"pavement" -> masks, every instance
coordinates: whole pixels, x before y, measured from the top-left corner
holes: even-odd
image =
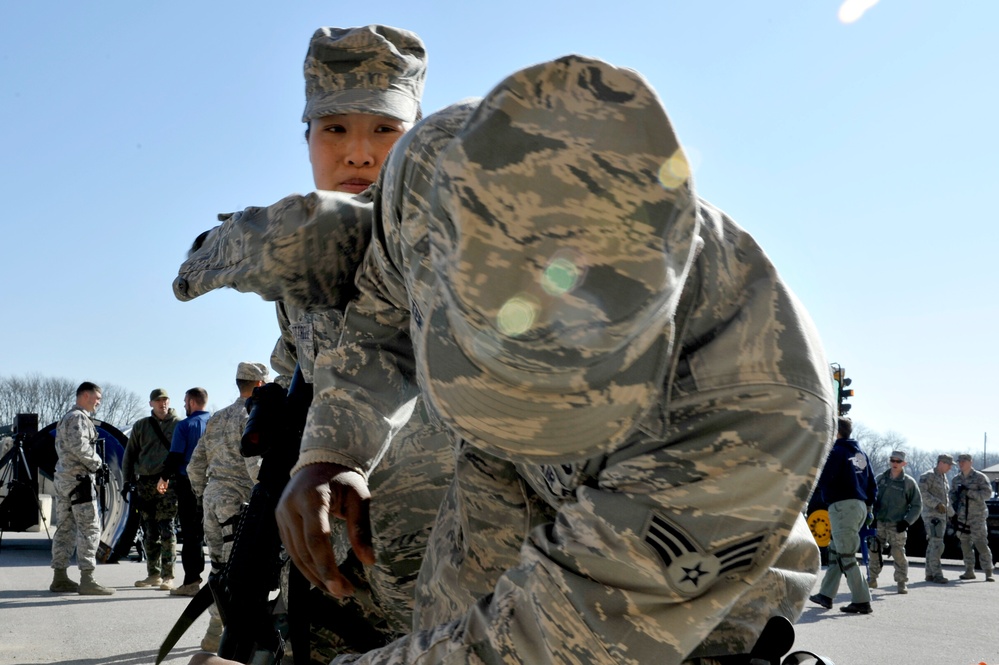
[[[87,596],[48,592],[52,577],[50,541],[43,532],[4,532],[0,541],[0,665],[150,665],[154,663],[161,643],[190,600],[158,589],[136,588],[133,582],[147,577],[145,562],[126,560],[116,564],[98,564],[94,578],[104,586],[115,587],[116,593],[110,596]],[[200,651],[199,645],[207,627],[207,612],[196,620],[163,662],[178,665],[187,663],[192,655]],[[79,582],[79,570],[74,566],[69,569],[70,577]],[[182,574],[178,556],[177,571]]]
[[[145,563],[132,561],[97,566],[96,580],[117,590],[113,596],[103,597],[55,594],[47,590],[52,577],[49,542],[45,533],[5,533],[0,539],[0,665],[152,665],[160,645],[190,599],[168,595],[166,591],[134,587],[134,582],[146,576]],[[923,559],[911,559],[909,594],[897,595],[889,561],[880,578],[881,588],[872,590],[872,615],[847,615],[837,609],[851,602],[845,580],[830,611],[809,602],[795,627],[795,649],[811,651],[830,658],[835,665],[999,665],[999,583],[986,583],[980,571],[977,581],[955,581],[964,568],[958,561],[945,562],[945,575],[953,580],[948,586],[925,583]],[[207,612],[196,621],[163,662],[184,665],[198,649],[208,622]],[[78,581],[78,569],[70,568],[70,576]]]

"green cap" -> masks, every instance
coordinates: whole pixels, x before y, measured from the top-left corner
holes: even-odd
[[[329,115],[347,113],[363,113],[385,116],[406,122],[413,122],[418,118],[426,71],[426,51],[422,40],[413,32],[380,25],[371,25],[357,28],[342,28],[324,27],[317,30],[311,39],[304,65],[306,89],[306,103],[302,118],[303,122]]]
[[[459,435],[474,444],[480,441],[510,458],[585,458],[617,447],[660,396],[672,347],[674,314],[682,286],[692,262],[698,226],[686,162],[658,96],[638,73],[580,56],[569,56],[514,73],[487,95],[456,138],[441,152],[435,177],[429,229],[432,262],[442,291],[432,311],[426,313],[427,330],[420,377],[436,410]]]

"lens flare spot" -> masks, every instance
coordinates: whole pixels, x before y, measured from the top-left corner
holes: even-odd
[[[880,0],[844,0],[838,11],[838,17],[841,22],[845,24],[850,24],[855,22],[861,18],[868,10],[877,4]]]
[[[690,165],[683,151],[679,148],[663,163],[659,170],[659,178],[662,185],[668,189],[674,189],[680,186],[689,179],[691,172]]]
[[[529,331],[538,315],[538,305],[530,299],[520,296],[515,296],[506,302],[501,308],[497,316],[497,328],[506,336],[515,337]]]
[[[557,257],[551,261],[544,271],[541,282],[542,287],[548,295],[560,296],[570,292],[579,282],[582,272],[580,268],[572,261],[563,257]]]

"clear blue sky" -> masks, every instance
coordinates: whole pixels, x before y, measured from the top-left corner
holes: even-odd
[[[997,1],[881,0],[853,24],[839,21],[840,0],[586,2],[541,0],[482,3],[450,1],[341,3],[300,1],[0,2],[0,229],[0,375],[38,374],[121,384],[145,397],[152,387],[164,387],[177,397],[194,384],[208,388],[215,409],[235,399],[234,372],[239,360],[267,361],[277,334],[272,305],[252,295],[217,291],[188,304],[175,301],[170,284],[190,242],[223,212],[272,203],[287,194],[312,189],[300,117],[304,98],[301,65],[310,34],[320,25],[353,26],[379,22],[415,30],[427,42],[430,64],[424,107],[429,112],[464,97],[481,95],[515,69],[574,51],[642,71],[658,90],[693,161],[697,190],[753,233],[815,318],[830,360],[841,363],[855,382],[854,417],[876,431],[896,430],[915,447],[981,449],[985,431],[999,444],[999,368],[993,340],[997,321],[996,207],[999,177]]]

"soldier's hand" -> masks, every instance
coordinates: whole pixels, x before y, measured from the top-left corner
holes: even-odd
[[[349,596],[353,591],[352,584],[339,572],[330,540],[330,516],[345,520],[351,545],[359,560],[366,565],[374,563],[369,514],[370,493],[363,476],[340,465],[328,463],[306,465],[292,477],[282,495],[276,513],[282,541],[295,564],[310,582],[337,597]]]
[[[937,513],[945,514],[947,511],[946,505],[941,503],[937,505],[935,509]]]

